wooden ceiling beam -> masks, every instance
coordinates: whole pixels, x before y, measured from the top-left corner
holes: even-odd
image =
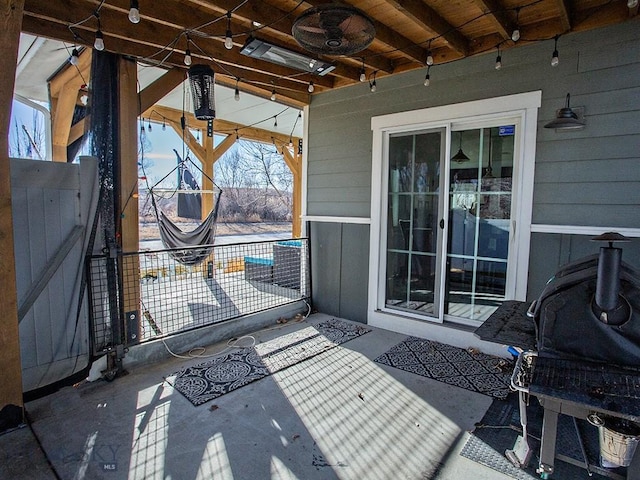
[[[512,33],[517,26],[514,20],[513,22],[507,13],[506,8],[497,0],[474,0],[476,4],[484,14],[491,18],[498,32],[504,40],[511,38]]]
[[[127,53],[121,50],[117,51],[143,59],[160,60],[170,53],[177,53],[182,59],[186,46],[186,37],[181,45],[170,50],[165,50],[167,45],[175,45],[177,39],[184,35],[184,30],[177,27],[171,27],[152,22],[141,23],[136,25],[129,22],[122,13],[106,7],[100,14],[102,29],[107,50],[113,50],[111,43],[114,38],[122,40],[127,44],[134,44],[127,48]],[[240,54],[238,49],[228,50],[219,42],[209,38],[193,38],[191,49],[191,56],[208,59],[212,59],[219,65],[237,65],[248,70],[260,72],[277,78],[286,77],[292,81],[300,83],[304,90],[309,80],[301,78],[300,71],[276,65]],[[25,7],[25,17],[30,16],[67,26],[81,16],[91,16],[93,5],[84,0],[67,0],[63,6],[60,2],[41,2],[37,0],[27,0]],[[92,45],[96,27],[88,22],[74,29],[81,38],[74,41],[88,45]],[[319,77],[313,76],[314,83],[330,88],[334,85],[331,77]],[[150,55],[140,54],[142,46],[152,47]]]
[[[556,0],[557,5],[559,14],[560,21],[564,32],[570,31],[572,27],[570,14],[570,10],[566,0]]]
[[[233,122],[220,119],[214,119],[213,123],[214,133],[226,135],[233,135],[234,139],[237,131],[241,138],[270,144],[276,141],[281,144],[288,143],[289,137],[279,133],[266,130],[255,127],[251,127]],[[152,109],[165,118],[179,125],[182,115],[181,111],[168,107],[156,105],[149,110],[143,113],[143,116],[150,116]],[[190,128],[206,129],[207,125],[206,121],[196,119],[191,112],[185,112],[186,122]]]
[[[139,94],[140,101],[140,106],[138,114],[146,110],[154,105],[179,85],[186,79],[186,73],[183,69],[173,68],[167,71],[160,77],[142,90]]]
[[[466,55],[469,50],[469,43],[467,39],[433,9],[420,0],[384,0],[412,20],[426,29],[435,33],[437,37],[441,37],[452,49],[461,54]]]
[[[270,96],[271,88],[263,85],[269,80],[277,79],[279,87],[279,102],[288,105],[299,107],[309,104],[309,97],[306,91],[308,84],[302,84],[285,77],[276,77],[258,72],[243,70],[237,65],[234,72],[240,72],[244,74],[239,76],[245,81],[243,89],[248,92],[266,98]],[[22,31],[36,35],[77,44],[84,44],[89,46],[89,41],[82,39],[74,39],[73,36],[65,25],[29,15],[23,16]],[[146,58],[158,52],[158,48],[147,45],[135,44],[122,39],[110,37],[105,34],[105,42],[109,45],[108,49],[121,54]],[[165,59],[164,66],[180,66],[184,69],[183,55],[173,52]],[[216,82],[224,85],[224,74],[216,74]],[[226,85],[235,84],[235,78],[227,77]],[[200,58],[194,53],[194,58]]]
[[[228,9],[234,9],[238,6],[236,1],[217,1],[215,5],[207,2],[195,2],[191,1],[188,9],[183,6],[177,7],[170,2],[140,2],[140,12],[153,12],[153,16],[143,17],[143,21],[150,23],[160,23],[168,27],[184,31],[192,30],[190,37],[198,44],[203,37],[216,43],[218,48],[223,48],[224,35],[226,31],[226,20],[215,22],[205,27],[197,28],[207,22],[223,16]],[[249,2],[256,5],[246,5],[234,11],[232,18],[232,32],[234,32],[234,50],[239,51],[251,32],[255,30],[252,21],[256,21],[268,26],[258,31],[256,37],[275,44],[282,44],[281,37],[285,34],[289,43],[282,46],[298,53],[309,55],[307,51],[298,46],[291,35],[292,20],[287,16],[287,12],[281,11],[262,2]],[[128,11],[129,5],[129,0],[113,0],[103,6],[101,12],[110,9],[117,11],[117,15],[122,17],[124,11]],[[371,57],[371,67],[389,72],[393,72],[393,62],[383,57]],[[95,8],[99,4],[99,0],[85,0]],[[340,64],[345,63],[340,59],[325,59]],[[272,32],[278,34],[279,38],[273,37]],[[141,23],[133,28],[140,28]],[[182,43],[186,46],[186,39]]]

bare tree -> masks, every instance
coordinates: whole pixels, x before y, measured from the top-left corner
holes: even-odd
[[[12,132],[10,137],[9,156],[13,157],[22,158],[44,159],[45,155],[44,148],[45,139],[44,130],[44,125],[41,113],[34,109],[32,113],[32,121],[29,127],[14,117]]]

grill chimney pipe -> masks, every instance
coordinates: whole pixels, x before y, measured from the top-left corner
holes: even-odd
[[[629,239],[615,232],[608,232],[592,239],[595,241],[605,241],[610,244],[606,247],[601,247],[599,255],[597,273],[594,312],[601,322],[609,324],[618,325],[622,323],[628,318],[629,312],[629,305],[620,295],[620,280],[622,249],[613,247],[613,241],[629,241]]]

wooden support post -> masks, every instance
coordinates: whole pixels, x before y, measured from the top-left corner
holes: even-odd
[[[301,216],[302,198],[301,194],[302,178],[302,156],[296,153],[292,153],[287,147],[283,147],[283,157],[293,176],[293,189],[292,194],[293,198],[292,213],[292,236],[297,238],[301,236]]]
[[[138,165],[137,119],[138,113],[137,78],[137,66],[135,61],[119,58],[118,76],[120,115],[119,121],[120,195],[117,204],[121,214],[119,231],[122,252],[139,252],[138,175]],[[135,257],[130,257],[122,269],[123,281],[123,309],[125,313],[126,330],[125,334],[130,344],[140,339],[140,287],[139,260]]]
[[[80,54],[78,66],[68,65],[49,81],[49,90],[51,109],[52,133],[52,152],[54,161],[67,162],[67,146],[73,142],[72,136],[78,138],[78,127],[72,132],[72,121],[79,91],[85,81],[89,81],[92,53],[90,49],[86,49]]]
[[[18,426],[23,420],[22,372],[17,311],[17,300],[11,195],[10,168],[8,153],[8,137],[20,32],[21,28],[24,0],[0,0],[0,51],[6,71],[0,77],[0,154],[0,248],[2,252],[0,256],[0,283],[3,287],[3,292],[0,298],[0,431]]]

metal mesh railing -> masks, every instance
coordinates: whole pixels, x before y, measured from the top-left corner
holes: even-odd
[[[125,344],[139,343],[155,338],[221,322],[291,303],[310,296],[309,239],[296,239],[215,246],[202,263],[193,266],[180,264],[173,257],[179,257],[183,250],[162,250],[126,253],[118,257],[119,284],[117,302]],[[94,353],[98,354],[108,346],[116,343],[111,312],[106,274],[108,257],[100,256],[92,258],[89,271],[91,293]]]

